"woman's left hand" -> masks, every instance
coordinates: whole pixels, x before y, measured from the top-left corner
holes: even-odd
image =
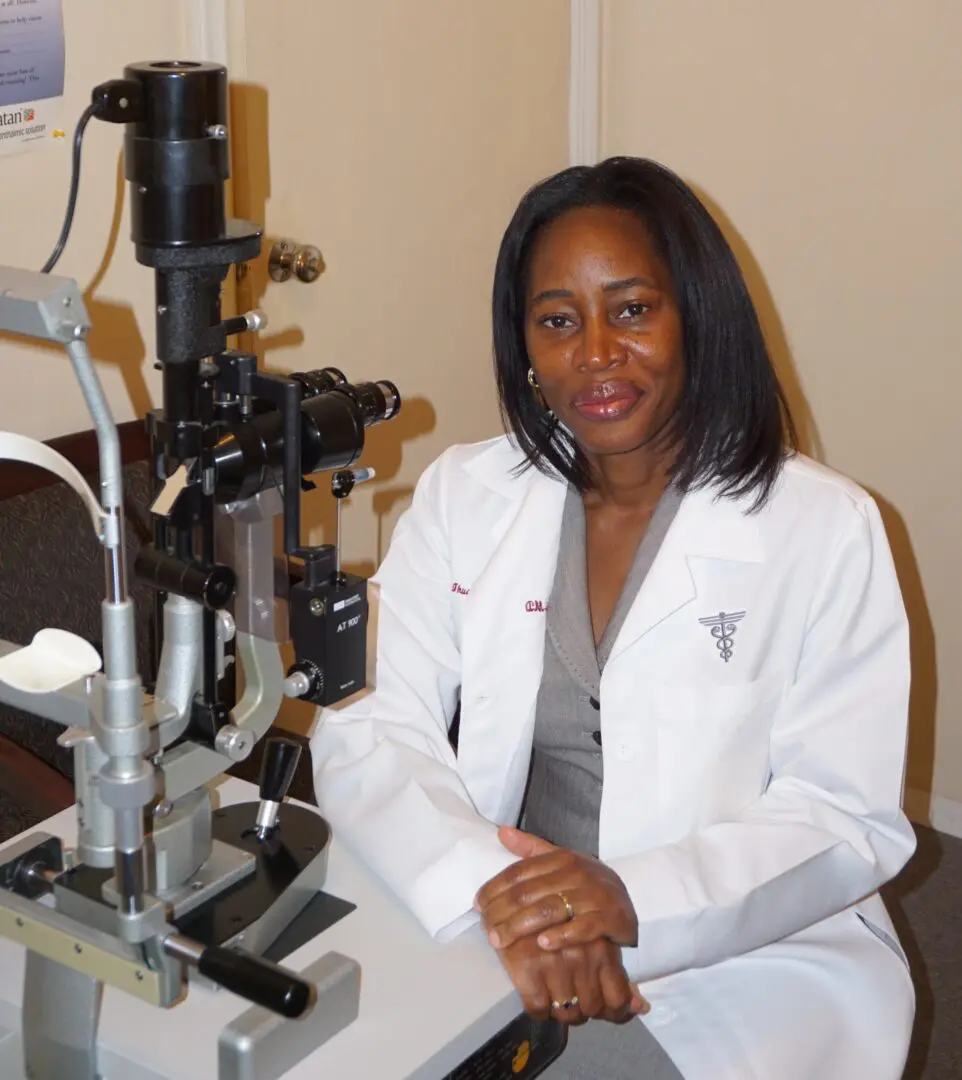
[[[553,950],[606,938],[618,945],[627,946],[636,944],[638,928],[637,917],[621,878],[602,862],[560,847],[520,830],[503,827],[498,831],[502,844],[521,859],[485,884],[478,893],[475,904],[494,947],[502,951],[522,938],[537,934],[542,949]]]

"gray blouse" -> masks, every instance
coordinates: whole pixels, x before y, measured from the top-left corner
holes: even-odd
[[[598,856],[598,825],[602,788],[602,764],[599,704],[601,674],[627,614],[654,561],[681,502],[681,494],[670,486],[658,503],[600,643],[595,647],[588,599],[586,549],[586,523],[583,501],[577,491],[570,488],[564,509],[558,560],[547,615],[543,676],[537,701],[531,769],[522,818],[522,827],[563,847]]]
[[[627,614],[661,546],[681,502],[681,493],[669,486],[657,506],[602,639],[596,650],[591,623],[587,584],[585,512],[581,496],[571,489],[564,508],[559,556],[548,610],[543,675],[537,702],[531,770],[521,827],[562,846],[598,857],[598,825],[603,781],[599,711],[601,674]],[[620,1026],[597,1022],[570,1029],[568,1046],[560,1060],[542,1075],[547,1080],[684,1080],[650,1031],[637,1021]]]

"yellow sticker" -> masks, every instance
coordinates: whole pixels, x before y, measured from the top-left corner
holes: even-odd
[[[530,1054],[530,1045],[529,1041],[525,1040],[520,1045],[512,1061],[512,1069],[515,1074],[521,1073],[525,1068],[529,1060]]]
[[[52,130],[52,136],[55,138],[61,138],[61,139],[65,137],[65,131],[57,129]]]

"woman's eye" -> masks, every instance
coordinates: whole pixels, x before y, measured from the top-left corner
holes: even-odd
[[[568,316],[559,314],[553,314],[544,317],[540,320],[543,325],[552,330],[563,330],[574,324]]]
[[[639,301],[626,303],[619,311],[617,317],[621,319],[633,319],[638,318],[645,314],[650,308],[649,304]]]

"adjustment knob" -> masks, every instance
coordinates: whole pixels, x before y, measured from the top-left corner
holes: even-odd
[[[317,664],[310,660],[301,660],[296,662],[291,666],[284,684],[284,692],[286,696],[306,700],[312,700],[323,691],[324,683],[323,673]]]
[[[301,744],[293,740],[282,738],[271,738],[267,742],[263,759],[260,783],[260,799],[279,803],[283,801],[288,791],[301,755]]]
[[[255,830],[259,838],[264,839],[276,826],[280,805],[286,796],[298,765],[302,748],[300,743],[284,738],[271,738],[266,743],[260,778],[260,796],[261,800],[255,826]]]
[[[226,725],[218,730],[214,742],[215,749],[233,762],[238,763],[247,759],[252,752],[255,742],[254,732],[232,725]]]

